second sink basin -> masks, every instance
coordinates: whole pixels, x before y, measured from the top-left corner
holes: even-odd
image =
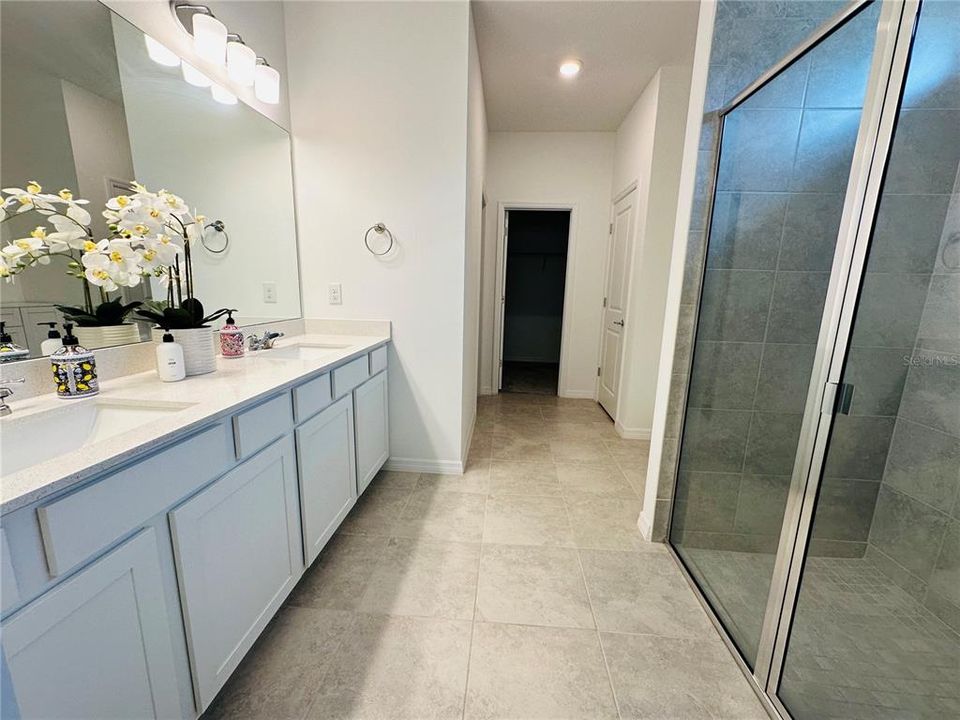
[[[258,355],[266,359],[287,360],[302,360],[306,361],[319,360],[346,348],[351,347],[347,344],[309,343],[297,343],[262,351],[258,351]]]
[[[5,476],[50,459],[133,429],[190,407],[190,403],[93,399],[89,401],[63,401],[63,406],[18,417],[16,413],[0,422],[0,475]]]

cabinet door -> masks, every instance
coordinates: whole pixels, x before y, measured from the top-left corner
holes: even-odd
[[[352,402],[350,397],[345,397],[298,428],[296,432],[304,545],[307,565],[312,563],[353,505],[356,499],[356,471],[354,455],[354,431]]]
[[[201,711],[206,708],[274,614],[301,574],[302,564],[295,459],[292,437],[286,437],[271,445],[171,512],[170,520],[195,687]]]
[[[357,482],[358,495],[362,494],[373,478],[389,457],[388,400],[387,374],[385,370],[354,390],[354,407],[356,432]]]
[[[153,529],[146,529],[101,559],[53,589],[8,619],[3,626],[3,650],[20,716],[26,720],[33,718],[179,718],[181,707],[170,634],[170,625],[159,566],[156,538]]]

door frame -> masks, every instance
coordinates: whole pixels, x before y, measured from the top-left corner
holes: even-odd
[[[919,16],[920,0],[883,0],[854,154],[845,194],[842,218],[819,333],[817,351],[809,385],[795,462],[764,613],[756,661],[752,671],[670,539],[676,498],[675,489],[666,528],[667,547],[747,679],[770,714],[784,719],[793,717],[777,695],[811,533],[826,448],[835,415],[834,399],[845,364],[869,248],[900,105],[901,90],[905,85],[913,34]],[[712,184],[707,220],[707,238],[702,249],[703,260],[708,250],[725,117],[777,76],[795,60],[826,39],[873,0],[853,0],[719,111],[718,143],[711,170]],[[690,354],[684,399],[688,393],[694,352]],[[698,281],[701,292],[707,263],[701,261]],[[680,454],[678,450],[673,470],[674,482],[679,471]],[[699,299],[694,315],[694,333],[699,319]],[[681,441],[686,417],[684,412],[680,429]]]
[[[497,215],[496,275],[495,281],[494,314],[493,361],[492,367],[494,395],[502,389],[502,372],[506,269],[507,215],[509,211],[535,211],[539,210],[569,212],[570,216],[568,236],[562,317],[558,387],[558,397],[566,397],[569,342],[567,342],[571,328],[573,299],[575,295],[574,281],[575,255],[578,214],[578,202],[557,203],[510,201],[499,201]]]

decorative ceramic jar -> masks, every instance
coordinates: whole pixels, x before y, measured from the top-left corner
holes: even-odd
[[[216,370],[216,356],[214,332],[213,327],[208,327],[181,329],[173,329],[169,331],[173,336],[174,340],[183,348],[185,370],[187,376],[191,376],[205,374]],[[157,328],[151,330],[153,341],[158,344],[162,341],[164,330]]]
[[[141,342],[140,327],[132,322],[120,325],[106,326],[92,326],[82,327],[78,326],[74,328],[74,334],[83,346],[92,349],[97,349]]]

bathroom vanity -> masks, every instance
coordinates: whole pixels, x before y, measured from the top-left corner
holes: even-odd
[[[206,709],[305,571],[315,559],[388,457],[387,334],[370,336],[299,336],[238,360],[219,359],[218,373],[165,385],[150,372],[106,382],[99,398],[59,403],[47,396],[23,400],[3,423],[4,448],[16,461],[17,426],[60,428],[41,437],[50,459],[4,475],[0,536],[3,669],[3,717],[101,717],[194,718]],[[82,442],[75,449],[59,450],[71,421]]]

